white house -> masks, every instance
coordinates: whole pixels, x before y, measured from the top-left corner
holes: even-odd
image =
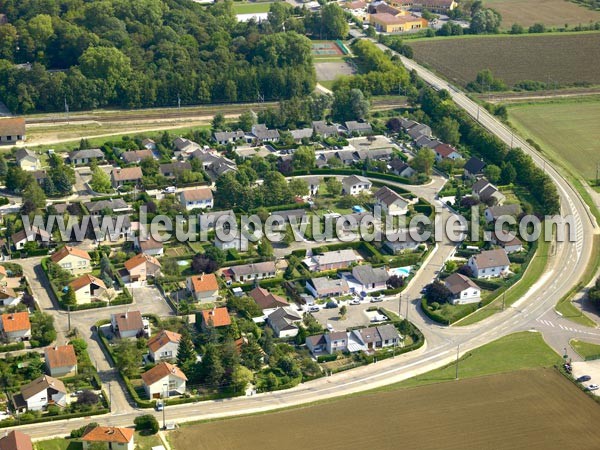
[[[377,191],[374,196],[375,198],[376,205],[380,206],[383,213],[389,215],[396,216],[408,214],[408,207],[410,202],[388,187],[384,186]]]
[[[61,268],[70,272],[75,275],[79,275],[91,271],[91,257],[87,251],[75,247],[65,246],[59,250],[52,254],[50,258],[52,262],[58,264]]]
[[[276,267],[273,261],[262,262],[229,267],[229,273],[234,282],[246,282],[268,278],[276,277]]]
[[[508,232],[504,230],[500,231],[492,234],[492,242],[497,245],[503,248],[506,252],[508,254],[522,251],[524,249],[523,244],[516,234],[512,232]]]
[[[467,265],[472,271],[475,278],[484,278],[499,277],[508,273],[510,263],[506,251],[503,249],[497,249],[480,252],[480,254],[474,255],[469,258]]]
[[[357,195],[362,192],[370,190],[373,184],[366,178],[361,176],[355,175],[351,175],[342,179],[343,188],[343,192],[348,195]]]
[[[444,280],[445,285],[452,294],[453,298],[452,303],[455,305],[460,304],[475,303],[481,301],[481,289],[470,278],[458,273],[454,273]]]
[[[302,321],[302,316],[291,307],[279,307],[267,317],[267,322],[274,332],[276,337],[281,338],[287,338],[297,336],[299,328],[297,324]]]
[[[175,359],[177,356],[179,344],[182,336],[180,334],[167,330],[163,330],[151,338],[148,342],[149,354],[153,361],[157,362],[163,360]]]
[[[216,301],[219,294],[219,288],[217,279],[215,274],[202,274],[196,275],[187,278],[186,283],[188,291],[194,296],[195,301],[203,302],[207,303]]]
[[[58,377],[74,375],[77,373],[77,358],[73,345],[63,345],[61,346],[51,346],[45,348],[45,362],[47,370],[52,377]]]
[[[130,428],[97,426],[93,428],[86,429],[81,439],[82,442],[83,450],[88,450],[94,444],[100,444],[111,450],[133,450],[136,448],[134,438],[134,430]]]
[[[462,159],[462,155],[453,147],[445,143],[441,143],[434,147],[435,157],[437,162],[441,161],[445,159],[455,160]]]
[[[7,341],[14,342],[27,341],[31,336],[31,326],[29,318],[29,314],[26,310],[22,312],[19,312],[3,314],[0,317],[0,324],[1,330]]]
[[[111,317],[111,325],[114,332],[121,338],[129,338],[136,337],[139,335],[146,334],[149,329],[149,326],[145,324],[139,311],[125,311],[127,312],[112,314]]]
[[[472,189],[472,194],[476,196],[483,202],[488,203],[492,203],[496,205],[502,205],[506,198],[498,189],[485,178],[482,178],[473,184]]]
[[[12,288],[4,285],[0,285],[0,304],[3,306],[11,306],[15,305],[19,303],[21,298]]]
[[[77,165],[89,165],[93,161],[101,160],[104,159],[104,154],[101,149],[97,148],[93,149],[88,149],[78,150],[74,151],[69,154],[69,159],[72,164]]]
[[[90,303],[94,300],[100,299],[107,289],[104,281],[90,274],[84,274],[70,283],[69,286],[74,292],[77,304],[81,304]]]
[[[329,251],[319,255],[314,255],[303,260],[303,263],[312,271],[319,272],[321,271],[334,270],[346,268],[353,264],[358,263],[364,259],[353,249],[340,249],[342,250]]]
[[[306,287],[311,294],[316,298],[321,298],[344,295],[349,293],[349,286],[346,280],[342,279],[332,279],[325,277],[311,278],[306,284]]]
[[[389,277],[387,270],[384,267],[374,268],[369,264],[359,265],[352,268],[352,276],[356,282],[360,285],[360,292],[373,292],[386,289],[386,283]]]
[[[151,369],[142,374],[143,385],[148,398],[153,399],[164,397],[168,397],[172,395],[180,395],[185,394],[187,378],[185,374],[176,366],[163,361],[158,364]]]
[[[20,148],[16,153],[16,157],[17,165],[22,169],[26,171],[34,171],[42,169],[41,163],[35,152],[25,148]]]
[[[67,391],[62,381],[47,375],[43,375],[30,383],[20,387],[20,394],[15,395],[13,398],[17,410],[21,411],[25,409],[29,411],[42,411],[50,405],[56,405],[62,407],[66,407],[66,399]]]
[[[180,193],[180,202],[188,211],[199,208],[204,209],[212,208],[214,204],[212,189],[206,187],[204,188],[198,188],[189,190],[185,190]]]
[[[520,205],[516,204],[509,204],[503,205],[489,207],[484,210],[484,215],[487,223],[492,222],[496,220],[501,217],[511,217],[516,218],[522,211]]]

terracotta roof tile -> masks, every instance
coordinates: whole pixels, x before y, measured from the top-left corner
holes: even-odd
[[[77,364],[77,360],[74,348],[72,345],[65,345],[61,346],[51,346],[45,348],[45,353],[46,363],[49,368],[56,368],[74,366]]]
[[[227,326],[231,324],[231,320],[230,316],[226,307],[215,308],[201,311],[204,323],[207,324],[212,321],[212,325],[215,327]]]
[[[105,289],[106,289],[105,283],[100,279],[92,275],[88,274],[84,274],[70,283],[69,285],[75,292],[83,287],[93,283]]]
[[[181,335],[177,333],[167,330],[163,330],[148,340],[148,347],[154,352],[161,348],[165,345],[172,342],[178,343],[181,339]]]
[[[56,252],[51,256],[51,261],[57,263],[59,262],[67,256],[70,255],[76,256],[87,260],[91,260],[91,258],[87,251],[75,247],[65,246]]]
[[[87,431],[81,439],[82,441],[93,442],[102,442],[125,443],[129,443],[132,439],[134,435],[134,430],[129,428],[98,426],[88,431]]]
[[[29,436],[17,430],[13,430],[4,435],[0,440],[0,450],[32,450],[32,444],[31,440]]]
[[[4,332],[14,332],[26,330],[30,330],[31,326],[28,312],[18,312],[14,313],[4,314],[1,317]]]
[[[140,253],[131,258],[124,263],[125,268],[129,271],[147,262],[151,263],[160,267],[162,266],[159,261],[154,256],[148,255],[144,253]]]
[[[141,376],[143,381],[146,386],[150,386],[168,376],[172,375],[178,378],[183,379],[187,381],[187,377],[177,366],[170,364],[166,362],[162,362],[157,365],[151,369],[145,372]]]
[[[193,292],[205,292],[218,290],[218,284],[216,276],[213,274],[203,274],[190,277],[192,286]]]

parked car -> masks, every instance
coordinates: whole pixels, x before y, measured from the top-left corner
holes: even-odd
[[[313,306],[309,307],[308,311],[311,312],[319,312],[320,310],[321,309],[317,306]]]
[[[594,391],[600,389],[600,386],[596,384],[591,384],[586,387],[586,390],[590,391]]]
[[[158,401],[156,404],[156,411],[162,411],[164,408],[162,401]]]
[[[383,300],[385,297],[383,293],[379,293],[379,294],[372,297],[375,299],[379,299]]]
[[[326,309],[333,309],[338,308],[338,304],[336,300],[329,300],[325,306]]]
[[[176,187],[174,186],[169,186],[164,189],[163,190],[164,193],[169,193],[171,194],[176,192]]]
[[[332,325],[328,323],[327,325],[327,329],[331,332],[335,331],[334,330],[334,327]]]
[[[583,375],[576,379],[576,381],[581,383],[582,382],[586,382],[591,380],[591,376],[587,375]]]
[[[360,305],[361,303],[360,299],[356,298],[355,298],[349,301],[350,306],[351,305]]]
[[[383,296],[379,297],[371,297],[370,302],[373,303],[382,302],[383,300]]]

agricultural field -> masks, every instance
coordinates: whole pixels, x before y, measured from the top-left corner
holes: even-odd
[[[600,20],[600,12],[592,10],[569,1],[561,0],[484,0],[484,5],[494,9],[502,15],[502,27],[508,29],[515,23],[525,26],[529,26],[535,23],[542,23],[549,27],[564,27],[566,23],[571,27],[581,24],[587,24],[591,21],[596,21]]]
[[[540,369],[469,379],[449,384],[439,384],[418,388],[354,397],[300,409],[186,426],[170,436],[174,450],[229,449],[278,450],[305,448],[350,449],[368,448],[397,449],[399,442],[407,443],[409,448],[430,449],[562,449],[567,448],[588,449],[597,448],[600,431],[596,425],[600,419],[600,409],[595,401],[590,398],[553,369]]]
[[[588,180],[595,180],[596,174],[596,167],[600,162],[600,152],[598,152],[598,143],[600,139],[600,98],[591,98],[508,105],[509,120],[524,137],[533,139],[537,143],[552,157],[564,161],[572,171]]]
[[[414,51],[414,59],[438,72],[452,82],[464,86],[475,79],[478,72],[485,69],[490,69],[496,78],[501,78],[509,87],[520,81],[530,80],[565,86],[577,84],[586,84],[595,85],[600,84],[600,73],[597,69],[600,64],[600,33],[593,33],[555,34],[508,36],[483,36],[420,40],[411,41],[410,44]]]

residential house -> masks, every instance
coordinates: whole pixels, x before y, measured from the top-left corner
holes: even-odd
[[[352,277],[357,281],[360,286],[360,292],[370,293],[371,292],[380,291],[386,289],[386,283],[389,277],[387,271],[384,267],[374,268],[369,264],[359,265],[352,268]]]
[[[223,251],[226,251],[232,249],[238,251],[242,251],[242,236],[238,235],[229,239],[223,240],[216,237],[213,241],[213,245]]]
[[[433,139],[427,136],[423,136],[423,135],[414,140],[414,142],[415,146],[420,149],[421,148],[428,148],[432,150],[439,145],[443,143],[437,139]]]
[[[89,450],[93,445],[96,449],[99,444],[110,450],[135,450],[134,430],[130,428],[96,426],[85,430],[83,435],[81,438],[83,450]]]
[[[147,138],[146,138],[142,140],[142,147],[149,150],[154,151],[157,149],[156,144],[154,140]]]
[[[306,182],[309,188],[309,197],[313,197],[317,195],[319,191],[319,187],[322,181],[320,177],[312,176],[314,177],[310,177],[302,178],[302,180]]]
[[[446,287],[452,294],[452,304],[456,305],[461,304],[476,303],[481,300],[481,288],[469,278],[459,273],[454,273],[445,279],[444,283]]]
[[[478,158],[473,156],[465,163],[464,168],[464,174],[466,177],[473,178],[483,175],[483,170],[486,165],[483,161]]]
[[[144,323],[140,311],[135,310],[133,311],[127,311],[111,315],[111,326],[114,333],[121,338],[128,338],[137,337],[146,334],[150,327]]]
[[[215,274],[202,274],[198,275],[194,275],[187,278],[186,283],[188,291],[192,294],[195,300],[204,303],[214,302],[217,300],[219,293],[219,288],[217,279]]]
[[[363,347],[366,351],[395,346],[399,345],[401,338],[396,328],[391,324],[381,325],[383,326],[371,327],[353,331],[353,332],[359,342],[362,341]]]
[[[385,13],[390,14],[394,16],[398,16],[403,14],[403,10],[395,8],[382,1],[372,2],[368,7],[368,11],[370,14]]]
[[[512,232],[508,232],[504,230],[498,232],[492,233],[492,242],[496,245],[500,246],[505,250],[507,254],[523,251],[523,244],[516,234]]]
[[[168,397],[174,394],[179,395],[185,395],[187,378],[185,374],[176,366],[164,361],[163,361],[141,375],[145,392],[150,399],[154,399]]]
[[[418,228],[409,229],[401,229],[393,236],[389,236],[393,239],[386,239],[383,245],[389,249],[394,254],[402,252],[406,250],[416,250],[420,245],[424,245],[425,241],[420,238],[420,234]]]
[[[273,330],[276,337],[281,338],[286,338],[295,337],[298,333],[299,329],[297,324],[302,321],[302,315],[290,307],[280,307],[267,316],[266,320],[268,324]]]
[[[353,249],[340,249],[342,250],[329,251],[319,255],[314,255],[303,260],[303,263],[312,271],[319,272],[329,270],[334,270],[346,268],[353,264],[357,264],[364,259]]]
[[[16,153],[16,161],[18,166],[22,169],[26,171],[34,171],[39,170],[42,168],[40,159],[37,156],[35,152],[25,148],[20,148]],[[0,119],[0,124],[1,122],[6,119]]]
[[[66,397],[67,393],[64,383],[60,380],[47,375],[43,375],[30,383],[20,387],[20,393],[13,396],[13,403],[17,411],[40,411],[45,410],[48,406],[53,405],[65,407],[67,403]]]
[[[158,362],[162,360],[176,360],[180,341],[182,336],[180,334],[167,330],[163,330],[148,340],[149,355],[154,362]]]
[[[16,430],[12,430],[4,433],[0,439],[0,450],[33,450],[32,442],[30,437],[20,431]]]
[[[142,169],[137,165],[136,167],[120,168],[114,168],[111,172],[111,183],[114,188],[118,188],[126,184],[134,184],[136,185],[140,183],[143,177]]]
[[[342,150],[340,151],[336,151],[334,155],[335,155],[336,158],[340,160],[343,165],[350,165],[357,161],[358,161],[358,157],[355,151],[351,150]]]
[[[402,177],[409,178],[416,174],[416,171],[410,167],[410,165],[401,159],[393,159],[389,165],[393,173],[397,175]]]
[[[202,163],[203,168],[213,180],[228,172],[237,171],[237,166],[235,162],[213,151],[198,149],[191,154],[191,157],[198,160]]]
[[[324,121],[313,121],[312,126],[314,133],[324,138],[332,137],[338,135],[338,129],[336,125],[329,125]]]
[[[450,145],[445,143],[441,143],[434,147],[433,150],[435,154],[436,161],[441,161],[446,159],[455,160],[462,159],[462,155],[453,147]]]
[[[121,154],[121,159],[127,164],[139,164],[142,160],[147,159],[156,159],[154,154],[151,150],[146,149],[142,150],[138,150],[126,151]]]
[[[504,249],[496,249],[492,250],[484,251],[479,254],[470,257],[467,264],[471,270],[475,278],[487,278],[503,276],[508,273],[510,262],[508,258],[507,253]]]
[[[198,217],[198,226],[201,231],[207,231],[211,229],[215,229],[216,224],[221,228],[228,228],[228,224],[229,225],[235,224],[236,218],[235,214],[233,210],[226,210],[224,211],[212,211],[207,213],[199,214]]]
[[[378,32],[394,33],[414,32],[428,27],[428,21],[421,17],[415,16],[411,14],[401,15],[396,16],[389,13],[376,13],[369,16],[370,23]]]
[[[276,295],[261,287],[257,286],[247,294],[257,303],[261,310],[272,310],[281,307],[286,307],[290,305],[283,297]]]
[[[21,298],[14,290],[14,289],[5,285],[0,285],[0,304],[3,306],[14,306],[20,302]]]
[[[16,251],[17,250],[22,250],[27,242],[31,242],[36,241],[42,245],[46,247],[51,240],[51,235],[43,229],[37,227],[32,225],[29,229],[24,229],[19,231],[15,233],[11,236],[11,240]]]
[[[223,327],[231,325],[231,318],[226,307],[215,307],[212,309],[201,310],[201,326],[204,330],[208,327],[212,327],[216,328]]]
[[[366,122],[348,121],[344,123],[349,134],[354,135],[369,135],[373,133],[371,125]]]
[[[199,144],[190,140],[183,138],[179,137],[174,140],[173,144],[177,153],[184,154],[190,154],[197,150],[201,148]]]
[[[73,151],[69,153],[69,160],[72,164],[77,165],[90,165],[92,161],[99,161],[104,159],[104,154],[101,149],[97,148],[92,149],[86,149]]]
[[[348,332],[342,331],[336,331],[324,334],[306,337],[306,343],[307,347],[312,354],[316,356],[323,353],[332,354],[336,352],[343,352],[347,351],[353,353],[360,351],[373,351],[379,349],[398,346],[402,340],[402,338],[392,323],[380,326],[353,330]]]
[[[355,160],[363,162],[367,160],[378,161],[387,161],[391,160],[394,154],[393,150],[390,148],[377,148],[379,149],[363,150],[354,151],[353,154]]]
[[[45,365],[50,376],[55,377],[59,377],[75,375],[77,374],[77,357],[73,346],[69,344],[70,345],[54,346],[46,347],[44,351],[45,353]]]
[[[296,143],[300,143],[303,139],[308,139],[309,141],[312,137],[313,133],[313,129],[311,128],[304,128],[300,129],[292,130],[290,132],[292,136],[292,137]]]
[[[153,256],[144,253],[140,253],[131,258],[124,263],[126,274],[124,281],[132,283],[137,282],[145,282],[150,277],[155,278],[161,275],[161,263]]]
[[[135,244],[136,249],[145,254],[152,256],[161,256],[164,252],[164,248],[163,243],[158,241],[154,239],[150,236],[144,236],[142,237],[136,237]]]
[[[411,202],[385,185],[379,189],[374,195],[375,199],[375,204],[380,207],[384,214],[393,216],[406,215],[408,212],[408,207]]]
[[[234,282],[248,282],[268,278],[272,278],[276,276],[276,267],[273,261],[262,262],[235,266],[230,267],[229,271]]]
[[[342,279],[332,279],[325,277],[320,277],[318,278],[313,278],[307,281],[306,287],[311,294],[316,298],[324,298],[334,296],[341,296],[349,293],[349,286],[346,280]]]
[[[95,300],[99,300],[102,296],[106,292],[107,288],[103,280],[90,274],[84,274],[68,284],[75,294],[76,302],[78,304],[84,304],[93,302]]]
[[[405,129],[408,135],[414,140],[416,140],[422,136],[430,138],[432,137],[432,132],[431,128],[427,125],[409,121],[413,123],[409,125],[409,127]]]
[[[128,212],[132,211],[131,206],[127,204],[124,200],[120,198],[103,200],[96,201],[92,201],[84,203],[84,205],[88,211],[90,215],[97,215],[116,214]]]
[[[362,176],[355,175],[351,175],[342,179],[343,188],[343,192],[347,195],[357,195],[364,191],[368,191],[372,188],[372,183],[366,178]]]
[[[502,205],[506,198],[498,189],[485,178],[482,178],[472,185],[472,194],[476,196],[483,202],[487,204]]]
[[[29,340],[31,336],[31,324],[29,318],[29,314],[26,310],[22,312],[18,312],[2,314],[0,317],[0,330],[7,341],[12,342],[20,342]]]
[[[160,174],[167,178],[175,178],[185,171],[192,171],[192,167],[190,162],[186,161],[177,161],[172,163],[160,164],[159,169]]]
[[[132,224],[128,215],[119,215],[109,216],[105,215],[101,220],[95,217],[91,220],[94,227],[95,239],[98,243],[106,241],[115,242],[121,239],[125,239],[129,240],[132,236]]]
[[[212,190],[206,186],[202,188],[198,188],[187,190],[182,191],[180,194],[180,202],[188,211],[191,210],[200,208],[201,209],[205,209],[212,208],[214,204],[213,195]]]
[[[280,136],[278,130],[269,130],[265,124],[257,124],[253,125],[251,133],[257,141],[262,142],[279,142]]]
[[[91,257],[87,251],[75,247],[67,246],[63,246],[63,247],[51,255],[50,259],[54,263],[59,265],[62,269],[70,271],[74,275],[82,274],[91,271]]]
[[[496,220],[501,217],[507,217],[509,216],[515,218],[520,214],[521,214],[522,210],[519,204],[509,204],[505,205],[500,205],[489,207],[484,210],[484,215],[487,222],[492,222]]]
[[[344,331],[333,331],[324,335],[325,339],[325,350],[328,354],[332,354],[336,352],[343,352],[348,350],[348,333]]]
[[[213,134],[213,138],[217,143],[221,145],[225,145],[230,143],[234,143],[245,138],[245,134],[244,131],[239,130],[235,131],[216,132]]]
[[[14,144],[20,141],[24,141],[26,138],[26,124],[24,118],[19,117],[17,118],[0,118],[0,145],[7,144]]]
[[[41,186],[43,186],[44,182],[48,177],[47,171],[43,170],[35,170],[37,171],[32,171],[31,174],[36,182]]]
[[[305,343],[308,349],[312,354],[316,356],[322,353],[327,352],[327,342],[324,334],[317,334],[319,335],[314,335],[306,337]]]

